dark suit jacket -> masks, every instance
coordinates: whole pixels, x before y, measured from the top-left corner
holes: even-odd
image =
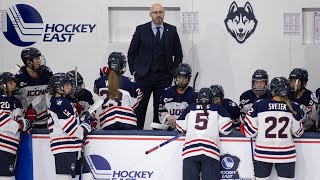
[[[152,62],[152,37],[154,34],[151,28],[151,22],[137,26],[129,47],[128,54],[128,60],[129,68],[131,73],[136,72],[135,76],[143,77],[147,74]],[[164,24],[164,29],[162,37],[166,38],[165,39],[165,58],[168,69],[173,76],[175,71],[178,66],[182,61],[183,56],[179,37],[177,32],[176,27],[166,23],[162,23]]]

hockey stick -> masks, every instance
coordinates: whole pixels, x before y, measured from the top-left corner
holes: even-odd
[[[186,133],[181,133],[168,140],[162,143],[161,144],[150,149],[145,152],[147,155],[163,146],[164,146],[177,139],[185,134]],[[193,84],[193,94],[195,94],[195,87],[197,78],[199,73],[197,72],[194,79]]]
[[[76,66],[75,68],[75,101],[78,102],[78,83],[77,76],[78,78],[77,73],[78,71]]]
[[[256,180],[255,173],[254,162],[254,158],[253,145],[253,141],[251,137],[250,139],[251,150],[252,164],[253,176],[253,180]]]
[[[151,127],[156,129],[167,130],[169,127],[169,125],[165,125],[158,123],[154,123],[154,121],[151,125]]]
[[[85,112],[85,119],[86,119],[96,110],[103,104],[104,100],[102,98],[98,98],[94,104]],[[83,158],[84,156],[84,151],[86,139],[88,137],[84,137],[82,145],[83,151],[81,152],[81,156],[82,160],[80,172],[80,179],[82,179],[83,170],[83,166],[85,158]]]
[[[145,154],[147,154],[147,155],[163,146],[164,146],[177,139],[183,135],[185,134],[181,133],[168,140],[162,143],[161,144],[154,147],[146,151]]]

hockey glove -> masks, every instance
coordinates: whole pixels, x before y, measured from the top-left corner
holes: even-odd
[[[111,70],[109,70],[111,69],[107,66],[100,68],[100,76],[108,76],[109,75]]]
[[[74,105],[77,111],[77,112],[79,116],[82,112],[82,107],[81,103],[77,102],[78,103],[74,103]]]
[[[34,122],[36,119],[37,114],[35,110],[32,108],[28,108],[25,113],[25,118],[32,122]]]
[[[28,119],[20,118],[16,121],[18,122],[20,126],[19,130],[20,132],[23,131],[28,133],[29,134],[33,133],[32,132],[32,124]]]
[[[244,123],[241,123],[240,126],[240,131],[244,136],[245,134],[245,130]]]

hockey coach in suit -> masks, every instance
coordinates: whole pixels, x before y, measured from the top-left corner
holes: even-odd
[[[167,87],[171,86],[175,70],[182,61],[183,58],[180,40],[175,26],[163,22],[165,13],[161,4],[156,3],[151,6],[149,14],[153,21],[137,26],[129,47],[128,54],[128,61],[130,72],[135,78],[137,85],[142,91],[143,95],[138,107],[136,109],[136,113],[138,121],[137,123],[138,129],[143,129],[144,125],[147,108],[151,93],[153,93],[153,122],[159,123],[158,112],[159,102],[162,91]]]

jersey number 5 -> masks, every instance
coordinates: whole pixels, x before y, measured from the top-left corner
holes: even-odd
[[[271,125],[266,129],[265,133],[265,137],[268,138],[276,138],[277,136],[277,134],[274,134],[270,133],[277,125],[279,123],[284,123],[284,124],[280,130],[278,132],[278,137],[281,138],[286,138],[289,136],[286,134],[284,134],[284,132],[287,127],[289,123],[289,118],[287,117],[281,117],[278,119],[275,117],[270,116],[265,119],[265,123],[268,123],[268,125],[271,121]]]
[[[196,120],[195,129],[199,130],[203,130],[207,129],[208,121],[207,114],[205,113],[197,113],[196,116]]]

